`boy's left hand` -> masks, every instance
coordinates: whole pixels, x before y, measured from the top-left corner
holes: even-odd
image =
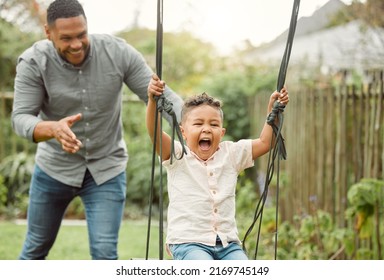
[[[278,94],[277,92],[277,101],[283,104],[283,105],[287,105],[289,101],[289,96],[288,91],[284,86]]]
[[[289,101],[289,97],[287,89],[284,86],[279,93],[276,91],[271,94],[268,106],[268,112],[272,112],[271,111],[276,101],[284,105],[285,106],[287,105]]]

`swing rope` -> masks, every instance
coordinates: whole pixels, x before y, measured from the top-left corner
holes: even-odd
[[[264,184],[264,189],[257,204],[252,224],[248,229],[243,239],[243,249],[246,251],[245,241],[252,231],[258,219],[259,220],[257,237],[256,238],[256,246],[254,256],[255,260],[257,257],[261,227],[264,207],[268,194],[269,186],[273,177],[276,157],[279,156],[277,162],[277,179],[275,229],[274,255],[275,261],[277,257],[278,209],[279,193],[280,161],[281,159],[286,160],[287,153],[286,152],[283,136],[281,134],[284,118],[283,114],[285,107],[284,105],[276,101],[273,106],[271,113],[267,116],[267,123],[272,127],[275,138],[275,145],[272,144],[273,138],[270,145],[271,148],[269,152],[266,177]],[[300,0],[294,0],[290,24],[286,46],[282,61],[280,67],[277,83],[277,91],[280,92],[284,85],[288,66],[296,27],[300,3]]]
[[[148,260],[149,254],[150,230],[151,226],[152,208],[154,193],[154,183],[156,159],[156,145],[158,140],[159,142],[160,168],[159,189],[159,259],[163,260],[164,255],[163,250],[164,239],[163,218],[164,207],[163,196],[163,174],[161,161],[162,159],[162,136],[163,126],[162,122],[163,116],[163,112],[166,112],[171,118],[172,133],[171,136],[171,151],[170,164],[172,164],[174,158],[180,160],[186,152],[181,131],[178,123],[176,114],[173,109],[173,104],[163,95],[159,96],[155,96],[154,98],[156,102],[155,121],[154,136],[152,156],[151,182],[149,198],[149,212],[147,232],[146,255],[146,260]],[[157,0],[157,22],[156,45],[156,72],[159,78],[162,79],[162,60],[163,38],[163,0]],[[174,145],[175,135],[182,145],[182,152],[179,158],[176,154]],[[157,138],[157,133],[159,127],[160,134],[159,140]]]

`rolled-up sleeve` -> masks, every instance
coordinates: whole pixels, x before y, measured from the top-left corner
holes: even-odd
[[[140,53],[134,48],[131,45],[127,44],[126,53],[127,64],[129,65],[127,74],[125,72],[125,82],[128,87],[142,100],[146,103],[148,102],[147,90],[149,82],[153,73],[152,69],[149,67],[141,53]],[[181,97],[173,91],[170,87],[166,86],[164,93],[165,98],[172,103],[172,107],[175,114],[178,122],[180,122],[181,114],[181,110],[183,103],[183,101]],[[171,125],[171,119],[169,115],[164,111],[164,116]]]

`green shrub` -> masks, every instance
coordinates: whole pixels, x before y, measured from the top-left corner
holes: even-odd
[[[29,186],[34,164],[34,156],[23,152],[6,157],[0,164],[0,173],[3,177],[3,186],[5,186],[5,190],[1,186],[2,190],[0,192],[2,197],[0,201],[1,205],[0,209],[5,212],[1,213],[0,214],[5,214],[7,218],[13,218],[25,214],[27,206]]]

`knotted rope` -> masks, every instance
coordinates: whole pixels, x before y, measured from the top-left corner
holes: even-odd
[[[261,228],[264,207],[268,194],[269,186],[273,177],[275,165],[275,158],[279,155],[277,162],[277,183],[276,200],[275,235],[274,258],[277,259],[277,244],[278,222],[279,181],[280,169],[280,160],[283,159],[285,160],[287,156],[284,140],[281,134],[284,119],[283,114],[285,107],[284,105],[276,101],[273,106],[271,113],[268,116],[266,122],[272,127],[275,140],[275,145],[270,144],[271,149],[269,153],[268,160],[266,178],[263,191],[259,200],[256,206],[255,212],[252,224],[248,229],[243,239],[243,248],[246,252],[245,242],[247,238],[252,231],[258,219],[259,219],[258,232],[256,242],[256,246],[254,256],[255,260],[257,257]],[[288,66],[295,33],[300,3],[300,0],[294,0],[292,11],[290,24],[286,46],[282,61],[280,67],[277,83],[277,91],[280,92],[284,85]]]
[[[170,162],[172,165],[173,158],[180,159],[187,153],[185,148],[181,131],[178,123],[176,114],[173,109],[173,103],[167,99],[164,95],[154,97],[156,102],[154,136],[152,158],[151,183],[149,201],[149,207],[146,250],[146,260],[149,256],[149,246],[153,199],[154,189],[154,183],[156,159],[156,154],[158,123],[160,126],[160,136],[159,143],[160,149],[159,153],[160,157],[159,202],[159,259],[162,260],[164,255],[163,250],[164,241],[163,234],[163,214],[164,210],[163,201],[163,174],[161,160],[162,162],[162,138],[161,136],[163,129],[162,121],[163,117],[163,112],[167,113],[171,118],[170,124],[172,128],[171,140],[171,153]],[[158,0],[157,5],[157,26],[156,49],[156,72],[159,78],[162,79],[162,59],[163,37],[163,0]],[[182,146],[182,151],[179,157],[177,157],[174,146],[175,134]]]

